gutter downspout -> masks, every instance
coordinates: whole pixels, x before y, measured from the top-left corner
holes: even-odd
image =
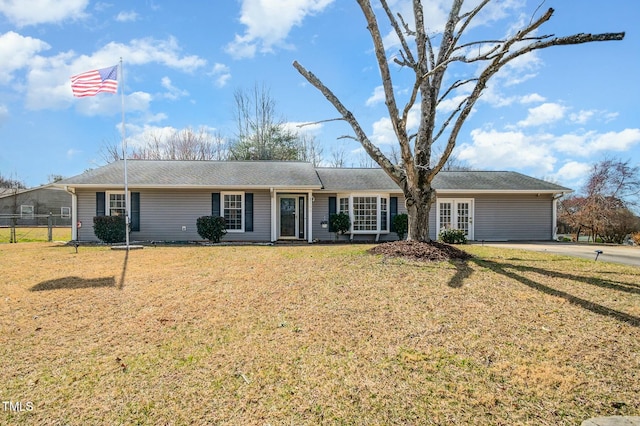
[[[552,200],[552,239],[556,242],[558,238],[557,229],[558,231],[557,220],[557,201],[565,195],[564,191],[563,193],[554,194]]]
[[[65,191],[71,194],[72,198],[72,208],[71,206],[72,214],[72,241],[78,241],[78,228],[77,199],[77,195],[74,188],[69,188],[66,184],[64,187]]]

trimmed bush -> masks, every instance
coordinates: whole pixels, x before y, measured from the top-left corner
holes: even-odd
[[[438,239],[446,243],[451,244],[463,244],[467,243],[467,239],[464,231],[457,229],[444,229],[438,234]]]
[[[205,239],[217,244],[226,233],[226,223],[224,218],[219,216],[202,216],[197,219],[197,231],[200,236]]]
[[[344,234],[350,230],[351,223],[349,215],[343,212],[335,214],[330,215],[330,228],[335,232],[340,234]]]
[[[393,222],[393,226],[398,236],[399,240],[404,240],[408,230],[408,215],[404,213],[403,214],[399,214],[394,217]]]
[[[126,237],[125,222],[125,216],[98,216],[93,218],[93,225],[94,233],[98,239],[107,244],[119,243],[125,241]]]

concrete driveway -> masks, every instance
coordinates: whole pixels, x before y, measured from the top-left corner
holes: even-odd
[[[602,261],[626,264],[640,267],[640,247],[607,245],[599,244],[548,242],[486,242],[474,244],[483,244],[487,246],[529,250],[571,256],[580,257],[594,260],[596,256],[596,250],[600,250],[603,252],[598,257],[598,261]]]

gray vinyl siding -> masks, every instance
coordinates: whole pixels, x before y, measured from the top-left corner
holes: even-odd
[[[225,191],[199,190],[137,190],[133,187],[131,191],[140,192],[140,232],[131,232],[131,241],[199,241],[203,239],[197,234],[196,223],[197,217],[211,215],[211,193]],[[270,196],[268,191],[244,191],[254,193],[254,232],[229,232],[223,237],[223,241],[270,241]],[[93,232],[93,218],[96,214],[96,191],[78,191],[78,220],[82,222],[82,226],[79,230],[78,237],[79,241],[98,241]],[[187,231],[181,230],[184,225]]]
[[[457,199],[468,198],[474,199],[474,214],[473,221],[475,241],[502,241],[551,240],[553,236],[553,229],[556,225],[552,223],[553,215],[553,200],[551,194],[504,194],[457,194],[453,195],[445,194],[438,194],[439,198]],[[433,204],[429,216],[430,238],[437,239],[436,219],[437,204]]]
[[[475,201],[475,240],[497,241],[504,240],[551,240],[553,236],[553,203],[552,196],[548,194],[543,194],[539,196],[535,194],[523,195],[504,195],[476,196]]]

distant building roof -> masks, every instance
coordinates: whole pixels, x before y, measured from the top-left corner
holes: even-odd
[[[365,191],[400,192],[400,188],[393,181],[381,168],[314,168],[310,163],[300,162],[268,161],[194,161],[154,160],[127,160],[128,185],[132,187],[198,187],[241,188],[295,188],[331,191]],[[433,181],[433,186],[437,191],[452,192],[508,192],[512,191],[547,192],[572,192],[569,188],[511,171],[441,171]],[[54,185],[62,186],[109,187],[122,187],[124,179],[124,161],[118,161],[107,165],[58,182]]]

